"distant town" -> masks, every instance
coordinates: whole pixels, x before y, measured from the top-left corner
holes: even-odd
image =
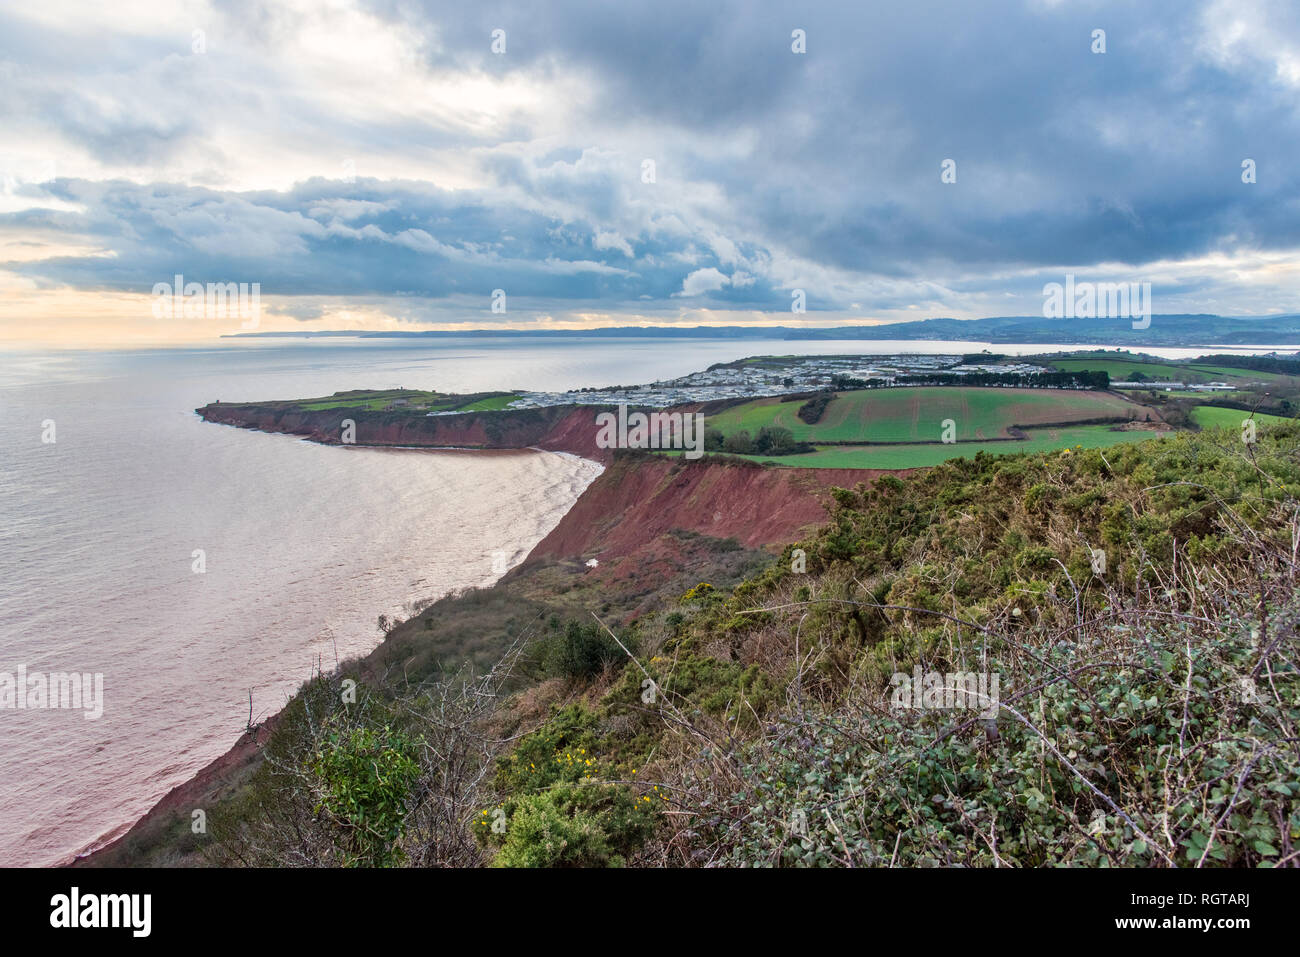
[[[982,373],[1031,375],[1045,371],[1042,366],[1026,362],[1000,361],[991,356],[987,362],[973,361],[971,356],[918,354],[912,355],[846,356],[802,356],[749,358],[717,365],[678,378],[638,385],[578,389],[562,392],[522,392],[506,408],[521,409],[566,405],[626,405],[660,408],[725,399],[763,397],[845,387],[845,383],[870,382],[876,385],[893,385],[900,377],[940,373],[965,377]],[[431,415],[454,414],[450,411],[435,411]]]

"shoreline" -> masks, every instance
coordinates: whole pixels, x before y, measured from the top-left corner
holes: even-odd
[[[235,779],[250,769],[266,739],[282,715],[287,703],[257,724],[254,732],[243,731],[223,752],[158,798],[143,815],[109,829],[79,850],[46,866],[61,867],[95,866],[104,855],[114,853],[143,826],[171,814],[212,787]],[[588,487],[607,469],[608,463],[589,456],[561,449],[550,449],[535,445],[484,448],[463,446],[401,445],[378,443],[341,443],[310,434],[253,429],[268,435],[280,434],[316,444],[346,449],[351,447],[373,451],[435,452],[495,456],[546,453],[562,456],[594,466],[597,470]],[[205,422],[245,428],[250,426],[211,419],[199,409],[194,413]],[[561,524],[577,504],[580,494],[559,519]],[[549,532],[529,550],[529,557],[548,536]],[[488,588],[492,587],[509,573],[507,568]],[[383,640],[363,658],[384,646]],[[330,672],[338,670],[343,663],[337,662]]]
[[[720,460],[683,463],[645,454],[617,458],[605,449],[604,461],[571,450],[530,444],[526,446],[481,448],[411,445],[401,448],[410,451],[509,452],[537,451],[569,456],[595,464],[601,469],[551,530],[536,543],[525,558],[484,590],[498,587],[506,576],[529,566],[563,560],[599,547],[602,565],[613,575],[624,562],[635,569],[644,558],[641,552],[659,537],[683,525],[679,516],[691,517],[710,534],[743,534],[746,547],[754,548],[789,539],[800,529],[820,521],[826,513],[820,496],[835,484],[872,481],[879,474],[908,474],[909,470],[825,469],[767,469],[751,463]],[[72,867],[126,866],[117,858],[130,855],[132,842],[178,824],[189,809],[211,805],[238,789],[259,765],[261,749],[283,713],[283,707],[250,732],[242,733],[229,749],[161,797],[144,815],[55,866]],[[757,522],[749,515],[720,516],[720,509],[727,503],[733,512],[739,504],[766,512],[768,522]],[[383,654],[392,639],[389,635],[359,661],[363,666],[374,656]],[[708,499],[699,514],[673,502],[698,504]],[[400,448],[391,444],[355,443],[361,448]],[[330,445],[343,445],[298,432],[304,439]],[[540,441],[558,445],[556,436],[544,436]],[[671,478],[686,469],[687,481]],[[216,422],[249,428],[245,423]]]

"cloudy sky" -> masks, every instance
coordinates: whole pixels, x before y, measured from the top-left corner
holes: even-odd
[[[1042,314],[1043,283],[1079,279],[1152,282],[1156,312],[1300,313],[1300,7],[1294,0],[1013,0],[816,4],[655,0],[438,3],[414,0],[246,2],[0,0],[0,339],[96,343],[199,339],[237,330],[238,321],[154,317],[152,288],[179,273],[188,281],[261,283],[261,330],[461,328],[646,324],[819,324]],[[807,313],[791,314],[793,291],[804,290]],[[491,311],[495,289],[505,291],[505,312]],[[1248,158],[1257,182],[1242,182]]]

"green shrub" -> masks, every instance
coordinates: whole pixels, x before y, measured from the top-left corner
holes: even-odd
[[[577,621],[569,621],[562,632],[547,637],[543,651],[543,662],[546,674],[580,680],[590,679],[600,673],[606,665],[626,661],[626,654],[616,641],[597,623],[588,624]]]
[[[514,802],[503,833],[499,835],[500,851],[492,862],[495,867],[618,867],[625,865],[627,855],[641,845],[654,829],[658,811],[651,797],[635,797],[627,787],[593,783],[584,785],[562,785],[539,793],[522,796]],[[495,836],[488,825],[484,829],[490,838]]]
[[[334,821],[341,832],[345,866],[388,866],[401,861],[401,852],[396,843],[405,819],[407,797],[420,772],[417,743],[407,736],[386,726],[379,728],[361,726],[328,732],[324,743],[311,758],[310,768],[323,792],[315,809]]]

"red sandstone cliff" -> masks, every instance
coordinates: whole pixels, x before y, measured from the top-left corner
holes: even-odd
[[[293,434],[328,444],[340,444],[344,419],[355,422],[355,444],[365,446],[411,446],[498,449],[540,448],[567,452],[602,461],[609,461],[610,452],[596,448],[597,427],[594,419],[601,409],[590,406],[559,406],[536,409],[465,413],[434,416],[404,412],[371,412],[354,409],[304,411],[289,405],[269,403],[232,405],[214,404],[196,410],[206,421],[269,432]]]
[[[766,468],[709,459],[691,462],[678,458],[620,456],[584,493],[556,527],[533,549],[527,560],[592,556],[605,560],[625,556],[673,528],[720,538],[733,538],[748,548],[787,543],[799,537],[807,527],[825,521],[825,494],[831,486],[851,487],[885,473],[873,470]]]

